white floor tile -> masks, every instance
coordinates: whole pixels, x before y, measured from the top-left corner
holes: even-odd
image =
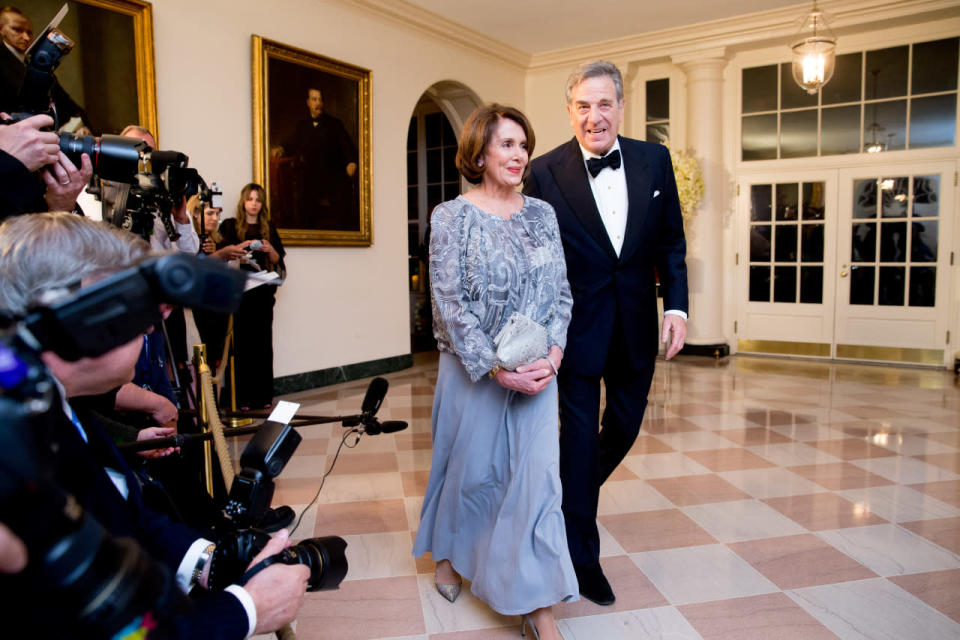
[[[652,454],[629,456],[625,458],[623,464],[640,478],[648,479],[689,475],[710,474],[710,470],[691,459],[681,453],[665,453],[661,454]]]
[[[879,575],[883,577],[940,570],[960,568],[960,557],[911,532],[892,524],[886,524],[816,532],[820,538],[856,560]]]
[[[960,515],[960,510],[908,487],[892,485],[859,489],[836,491],[837,494],[857,504],[862,505],[877,515],[891,522],[908,522],[920,520],[954,517]]]
[[[702,640],[702,638],[675,607],[659,607],[655,608],[561,620],[558,625],[566,640]]]
[[[768,498],[810,494],[827,491],[824,487],[810,481],[786,469],[777,468],[752,469],[722,472],[717,475],[756,498]]]
[[[806,529],[765,504],[756,500],[743,500],[730,502],[712,503],[682,507],[682,511],[720,542],[729,543],[764,538],[779,537],[809,533]]]

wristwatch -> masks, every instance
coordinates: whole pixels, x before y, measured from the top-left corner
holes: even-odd
[[[199,586],[199,579],[206,565],[211,561],[213,553],[216,548],[215,544],[211,543],[201,551],[191,577],[190,584],[193,585]]]

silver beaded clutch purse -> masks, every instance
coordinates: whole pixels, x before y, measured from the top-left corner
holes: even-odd
[[[514,312],[494,339],[497,349],[496,353],[499,364],[507,370],[514,371],[518,367],[531,362],[547,355],[548,350],[546,329],[530,318],[522,314]]]

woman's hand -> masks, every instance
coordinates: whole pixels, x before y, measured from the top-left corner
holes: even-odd
[[[538,361],[519,368],[514,373],[503,368],[497,373],[495,379],[502,387],[528,395],[535,395],[544,389],[554,377],[549,365],[544,368],[535,366]],[[521,372],[521,368],[526,370]]]
[[[201,247],[204,254],[211,255],[217,252],[216,245],[214,241],[207,236],[204,241]]]
[[[225,261],[239,259],[246,255],[248,246],[250,245],[252,241],[248,240],[238,244],[228,245],[210,255],[212,255]]]
[[[262,243],[261,250],[267,254],[269,260],[272,265],[276,265],[280,260],[280,255],[272,245],[267,239],[262,239],[261,242]]]

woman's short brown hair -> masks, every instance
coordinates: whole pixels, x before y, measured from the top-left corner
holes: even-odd
[[[467,181],[473,184],[479,184],[482,180],[485,168],[480,161],[486,148],[492,137],[497,124],[501,118],[507,118],[517,123],[525,133],[528,154],[532,155],[535,142],[534,132],[526,116],[516,108],[495,103],[490,103],[474,110],[467,118],[461,131],[455,165]],[[524,170],[523,179],[527,178],[530,168],[529,162]]]

